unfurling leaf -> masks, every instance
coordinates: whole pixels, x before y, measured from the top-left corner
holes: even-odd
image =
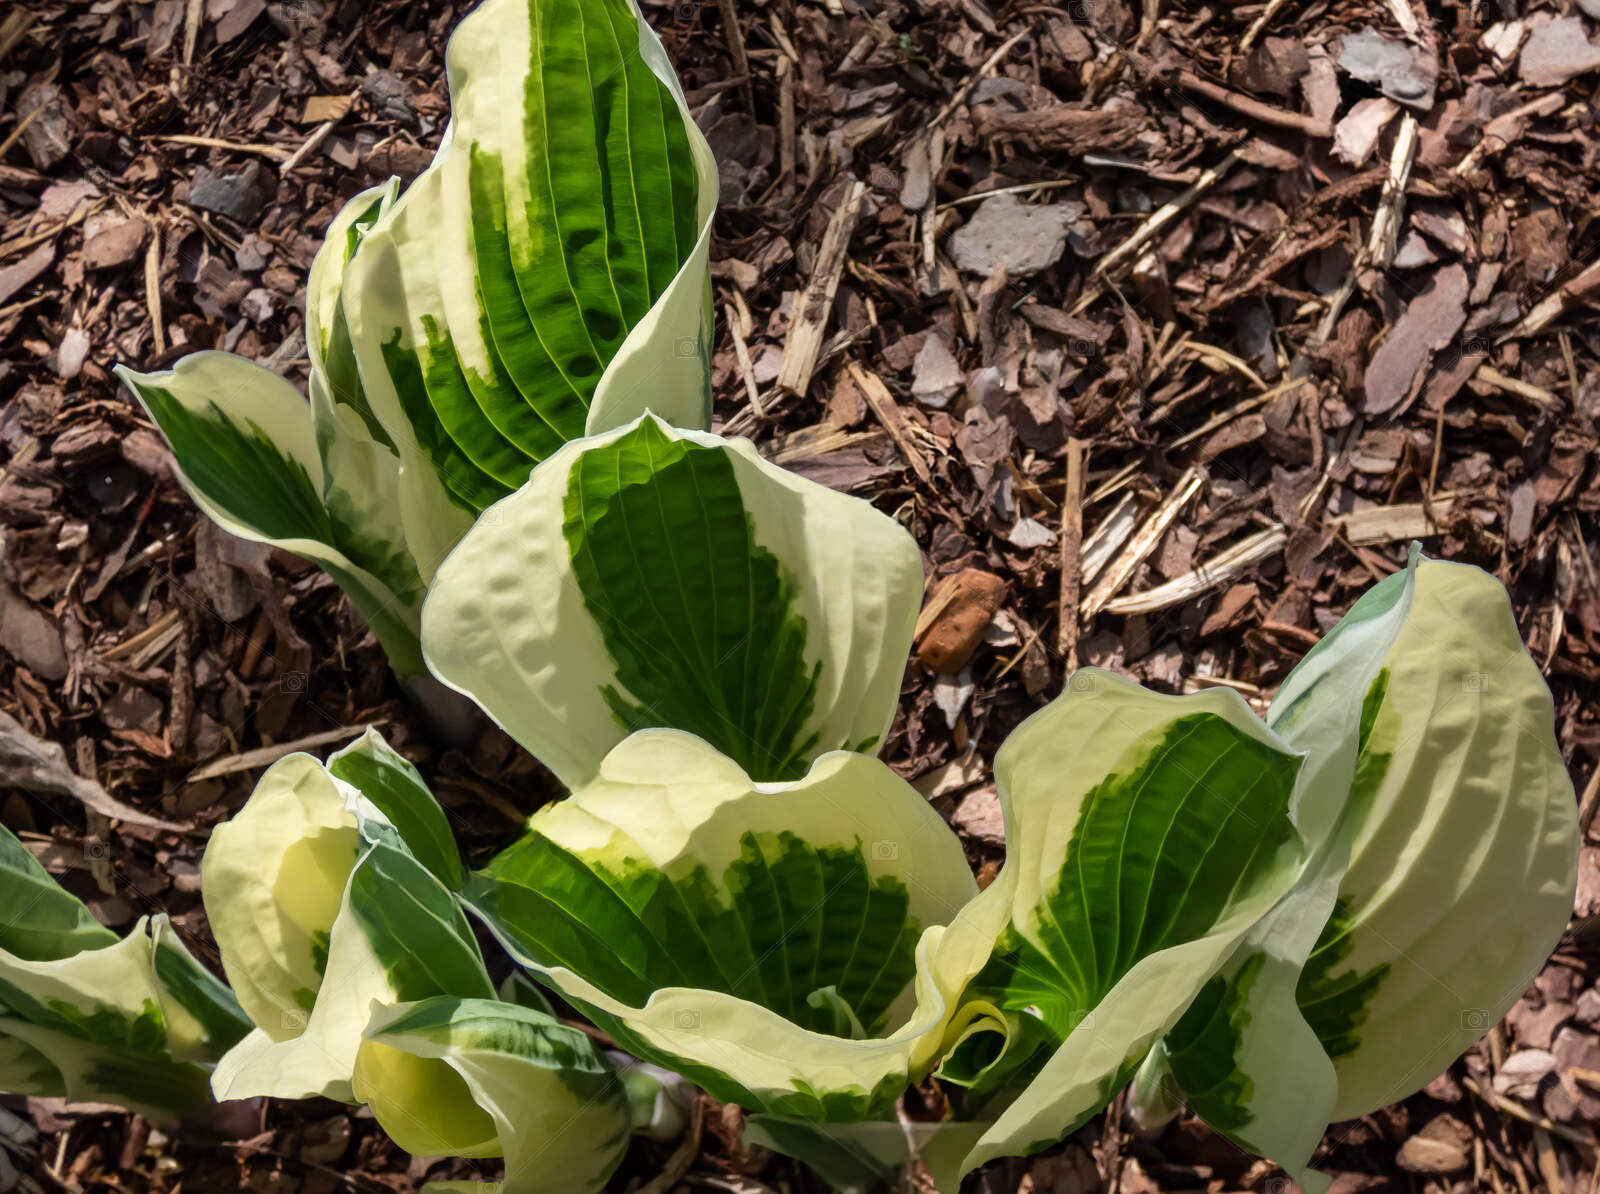
[[[592,780],[604,755],[633,730],[660,726],[695,733],[761,781],[796,779],[818,756],[835,749],[876,750],[889,729],[912,635],[922,574],[920,552],[900,526],[868,505],[797,477],[760,459],[746,441],[677,432],[648,416],[618,432],[575,442],[537,468],[528,484],[482,519],[441,569],[424,615],[425,652],[436,675],[472,698],[572,789]]]

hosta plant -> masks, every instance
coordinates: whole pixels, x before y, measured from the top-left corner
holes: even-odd
[[[208,912],[228,976],[257,1028],[219,1062],[213,1084],[218,1098],[323,1096],[367,1104],[398,1145],[415,1154],[506,1158],[508,1190],[590,1191],[615,1167],[638,1116],[615,1065],[583,1032],[558,1021],[540,999],[499,999],[455,893],[465,878],[444,813],[414,769],[371,730],[323,764],[302,753],[288,756],[269,768],[242,811],[214,833],[201,869]]]
[[[1221,1132],[1301,1173],[1328,1121],[1350,1119],[1399,1099],[1425,1084],[1502,1017],[1536,975],[1571,912],[1577,861],[1576,814],[1572,788],[1554,739],[1552,700],[1536,665],[1525,653],[1505,592],[1476,568],[1422,559],[1414,548],[1409,566],[1371,589],[1282,685],[1267,715],[1268,726],[1307,756],[1318,789],[1339,795],[1317,814],[1318,853],[1294,891],[1260,925],[1146,1063],[1139,1086],[1144,1113],[1158,1116],[1179,1097]]]
[[[746,446],[646,419],[566,446],[468,533],[438,575],[423,618],[425,654],[441,678],[471,694],[572,789],[478,874],[462,872],[427,790],[375,737],[329,761],[285,760],[257,790],[267,838],[243,850],[222,830],[205,863],[207,891],[237,891],[311,840],[300,866],[323,868],[321,910],[275,947],[218,927],[230,977],[277,966],[278,1040],[247,1042],[218,1069],[219,1093],[320,1093],[365,1100],[400,1139],[481,1157],[565,1105],[571,1078],[500,1099],[467,1079],[470,1101],[427,1075],[440,1060],[467,1075],[450,1008],[491,995],[460,909],[478,918],[525,971],[631,1054],[749,1110],[752,1138],[800,1156],[837,1182],[855,1182],[919,1157],[943,1189],[987,1159],[1045,1148],[1101,1108],[1136,1073],[1147,1119],[1182,1097],[1224,1132],[1316,1184],[1306,1161],[1327,1122],[1418,1089],[1505,1010],[1552,945],[1571,907],[1576,835],[1572,793],[1555,746],[1548,690],[1521,647],[1503,590],[1483,572],[1418,557],[1363,599],[1287,680],[1265,721],[1226,689],[1173,698],[1090,668],[1008,738],[994,762],[1009,851],[997,878],[979,893],[954,834],[874,752],[892,716],[919,586],[915,546],[886,515],[769,466]],[[637,1120],[619,1111],[606,1149],[571,1159],[558,1139],[536,1157],[506,1155],[508,1183],[542,1183],[549,1156],[598,1182]],[[908,1083],[931,1077],[946,1090],[948,1116],[905,1126],[895,1104]],[[400,885],[430,912],[402,933],[382,926]],[[378,842],[417,851],[415,867],[361,873]],[[319,793],[320,814],[269,812],[278,786]],[[293,1091],[270,1082],[303,1053],[317,1070]],[[414,1015],[437,1029],[431,1046],[392,1029]],[[389,758],[390,779],[350,772],[356,757]],[[299,962],[267,961],[291,939]],[[282,891],[317,889],[308,873]]]
[[[709,236],[717,185],[715,165],[660,45],[631,0],[486,0],[455,30],[446,53],[453,119],[432,165],[402,193],[395,182],[353,196],[334,221],[310,271],[305,328],[310,367],[309,404],[286,380],[244,359],[220,352],[197,352],[162,373],[118,372],[169,441],[184,485],[207,515],[236,535],[278,545],[321,564],[345,591],[403,675],[424,672],[416,641],[421,602],[439,562],[480,512],[522,485],[532,467],[570,440],[625,424],[648,408],[680,426],[704,426],[709,417]]]
[[[0,827],[0,980],[0,1091],[125,1105],[149,1117],[166,1120],[207,1103],[210,1066],[248,1031],[250,1025],[229,991],[186,950],[165,915],[141,918],[125,938],[100,925],[81,901],[56,884],[32,854],[8,831]]]

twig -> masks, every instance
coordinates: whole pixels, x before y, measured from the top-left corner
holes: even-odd
[[[794,65],[787,56],[780,56],[776,64],[776,72],[780,87],[779,104],[778,139],[780,195],[788,197],[794,194],[796,180],[795,140],[796,136],[796,106],[795,102]]]
[[[776,384],[780,388],[802,396],[807,389],[821,348],[848,247],[866,191],[865,184],[857,180],[851,183],[826,229],[806,288],[795,301],[793,321],[789,330]]]
[[[1307,115],[1272,106],[1205,80],[1186,68],[1178,73],[1177,80],[1181,87],[1198,93],[1256,120],[1279,127],[1297,130],[1315,138],[1326,139],[1334,135],[1331,122]]]
[[[1430,502],[1402,503],[1386,506],[1374,506],[1324,518],[1324,526],[1348,539],[1351,546],[1360,547],[1393,542],[1402,542],[1439,534],[1443,528],[1443,520],[1452,513],[1458,494],[1451,492],[1434,494]]]
[[[1418,20],[1407,0],[1387,0],[1387,6],[1404,31],[1410,36],[1414,37],[1420,34],[1420,26]]]
[[[1161,538],[1183,507],[1201,487],[1202,478],[1192,466],[1180,478],[1175,488],[1138,529],[1122,553],[1108,567],[1080,606],[1084,618],[1091,618],[1102,609],[1130,578],[1138,565],[1154,551]]]
[[[60,221],[35,233],[25,234],[0,243],[0,261],[51,239],[64,231],[84,221],[88,215],[95,213],[104,205],[103,199],[91,202],[78,204],[70,214]]]
[[[280,177],[285,177],[319,146],[348,113],[350,107],[358,97],[360,93],[359,88],[349,94],[344,105],[332,118],[321,123],[299,147],[283,161],[279,169]]]
[[[177,626],[181,616],[180,611],[174,608],[161,618],[130,637],[100,653],[100,659],[107,661],[116,661],[136,654],[148,646],[160,640]]]
[[[1578,819],[1581,831],[1586,835],[1594,819],[1597,807],[1600,807],[1600,765],[1597,765],[1590,777],[1580,798]]]
[[[1062,178],[1021,183],[1013,185],[973,192],[939,204],[936,209],[938,212],[979,202],[992,196],[1050,190],[1077,185],[1083,181],[1076,175]]]
[[[1119,501],[1084,539],[1080,554],[1081,584],[1092,584],[1137,527],[1139,516],[1139,501],[1133,493],[1124,493]],[[1084,502],[1085,508],[1095,503],[1091,494]]]
[[[1481,381],[1511,395],[1527,400],[1543,410],[1559,410],[1563,404],[1557,396],[1537,386],[1506,376],[1485,363],[1474,372],[1474,380]]]
[[[150,221],[150,237],[146,250],[143,273],[146,304],[151,319],[153,347],[158,356],[165,353],[167,347],[160,293],[161,231],[158,223]]]
[[[725,314],[734,345],[737,365],[744,382],[750,407],[758,419],[766,416],[754,375],[753,366],[741,327],[742,320],[732,304],[725,304]]]
[[[735,75],[743,77],[744,81],[740,87],[744,95],[747,108],[754,114],[753,93],[749,77],[750,70],[743,31],[734,0],[717,0],[725,28],[725,41],[729,50]]]
[[[1463,1086],[1496,1110],[1544,1130],[1587,1150],[1595,1150],[1600,1144],[1594,1137],[1571,1128],[1531,1111],[1519,1103],[1489,1088],[1481,1087],[1471,1076],[1463,1076],[1461,1080]]]
[[[923,130],[919,131],[919,136],[941,126],[964,100],[979,81],[997,66],[1016,45],[1031,33],[1031,29],[1024,29],[1010,37],[987,58],[972,75],[968,77]]]
[[[5,138],[0,141],[0,159],[8,152],[30,125],[46,108],[42,106],[33,109],[23,117]]]
[[[874,414],[890,436],[911,469],[924,484],[931,483],[931,472],[919,448],[912,439],[904,417],[887,388],[878,376],[856,364],[848,365],[849,374]]]
[[[1195,429],[1179,437],[1168,446],[1168,450],[1174,450],[1198,439],[1225,425],[1239,416],[1264,405],[1288,390],[1302,383],[1297,379],[1278,385],[1242,400],[1226,411],[1220,412]]]
[[[27,33],[36,17],[25,8],[13,8],[0,23],[0,61],[4,58]]]
[[[216,760],[191,773],[184,782],[191,783],[266,766],[292,753],[352,738],[367,729],[367,723],[343,726],[290,741],[247,751]]]
[[[1105,612],[1115,614],[1149,613],[1191,600],[1225,584],[1276,554],[1287,541],[1287,532],[1281,527],[1271,527],[1247,538],[1186,573],[1150,590],[1107,602],[1104,607]]]
[[[289,151],[281,146],[258,142],[236,142],[214,137],[183,134],[165,134],[146,137],[146,141],[186,145],[204,148],[217,148],[236,152],[256,154],[281,162],[289,156]]]
[[[1242,54],[1247,53],[1253,44],[1256,38],[1282,7],[1286,0],[1269,0],[1259,17],[1253,22],[1242,38],[1237,49],[1237,53]]]
[[[945,148],[945,136],[942,128],[935,128],[928,137],[925,146],[928,159],[929,182],[927,198],[919,217],[922,249],[922,264],[925,273],[931,277],[937,263],[937,243],[942,230],[943,209],[937,202],[937,178],[942,167]]]
[[[1539,301],[1514,327],[1497,337],[1497,344],[1511,339],[1537,334],[1565,312],[1570,305],[1587,297],[1590,293],[1600,289],[1600,259],[1597,259],[1576,276]]]
[[[1310,342],[1310,346],[1320,346],[1330,339],[1346,304],[1356,288],[1361,271],[1369,266],[1386,268],[1393,255],[1395,242],[1394,231],[1398,224],[1397,208],[1407,182],[1418,139],[1418,124],[1409,113],[1402,113],[1402,121],[1389,162],[1388,172],[1369,232],[1368,240],[1358,252],[1341,286],[1331,298]],[[1297,357],[1295,371],[1297,375],[1306,358],[1303,350]]]
[[[1526,118],[1552,115],[1566,104],[1565,96],[1557,91],[1540,97],[1493,118],[1484,128],[1480,138],[1453,168],[1453,174],[1464,176],[1474,170],[1489,153],[1504,149],[1522,136]]]
[[[188,0],[186,9],[182,58],[183,65],[187,67],[192,64],[203,13],[203,0]]]
[[[1069,672],[1075,668],[1075,655],[1079,631],[1078,609],[1082,582],[1082,560],[1085,441],[1071,436],[1066,444],[1066,481],[1060,522],[1061,568],[1060,591],[1058,603],[1058,652]]]
[[[693,1101],[690,1116],[690,1124],[682,1142],[669,1158],[660,1173],[640,1187],[634,1194],[664,1194],[675,1187],[700,1153],[704,1118],[704,1099],[696,1097]]]
[[[1242,156],[1242,149],[1234,148],[1218,164],[1203,172],[1194,183],[1155,212],[1128,238],[1101,258],[1094,267],[1095,283],[1087,287],[1070,314],[1078,314],[1089,306],[1101,292],[1104,278],[1115,268],[1141,248],[1197,200],[1201,195],[1229,172]]]

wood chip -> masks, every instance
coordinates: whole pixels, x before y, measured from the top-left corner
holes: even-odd
[[[924,484],[931,482],[931,473],[920,449],[913,440],[905,417],[879,376],[853,363],[849,367],[849,374],[871,410],[895,443],[909,467]]]
[[[1287,541],[1287,531],[1280,527],[1272,527],[1251,536],[1181,576],[1142,593],[1112,600],[1104,606],[1105,612],[1115,614],[1150,613],[1191,600],[1215,589],[1255,569],[1264,561],[1281,551]]]
[[[1155,549],[1164,533],[1187,503],[1200,490],[1202,479],[1196,470],[1192,468],[1184,473],[1172,491],[1134,534],[1124,550],[1117,556],[1081,603],[1081,613],[1086,620],[1100,612],[1130,578],[1135,570]]]
[[[1465,269],[1454,263],[1439,270],[1425,290],[1409,304],[1372,357],[1363,376],[1364,411],[1369,414],[1386,414],[1410,397],[1426,363],[1459,332],[1466,319],[1466,302],[1469,284]]]
[[[1327,518],[1324,524],[1342,534],[1352,545],[1363,546],[1406,541],[1440,534],[1444,529],[1439,520],[1448,516],[1454,507],[1455,495],[1441,494],[1435,496],[1431,504],[1433,513],[1431,518],[1425,503],[1409,503],[1372,507]]]
[[[783,357],[776,384],[779,388],[802,395],[808,388],[825,336],[833,303],[843,271],[849,245],[866,191],[865,183],[853,181],[827,225],[806,289],[794,300],[794,316],[785,343]]]

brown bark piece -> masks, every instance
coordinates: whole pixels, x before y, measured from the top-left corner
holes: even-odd
[[[1434,352],[1445,345],[1460,329],[1465,321],[1468,286],[1466,271],[1460,265],[1449,265],[1437,272],[1428,288],[1412,301],[1373,356],[1364,375],[1364,413],[1375,415],[1386,413],[1401,404],[1410,394],[1413,383]]]
[[[948,577],[936,587],[919,619],[915,639],[918,659],[937,674],[953,674],[960,671],[970,658],[998,610],[1008,587],[1004,579],[979,569],[968,568]]]

